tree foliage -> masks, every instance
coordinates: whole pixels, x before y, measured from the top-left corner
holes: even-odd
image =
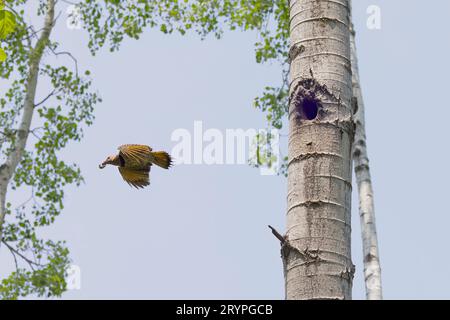
[[[92,124],[94,107],[100,101],[100,97],[92,88],[92,82],[87,71],[80,75],[72,60],[68,60],[67,65],[60,65],[51,60],[52,56],[60,54],[58,43],[50,40],[43,43],[38,42],[40,30],[25,20],[30,7],[25,0],[8,0],[5,5],[14,13],[17,23],[16,30],[4,38],[5,50],[9,54],[0,65],[0,75],[9,84],[9,88],[0,88],[0,170],[5,164],[5,160],[14,151],[20,134],[30,135],[27,146],[9,184],[10,191],[19,190],[30,193],[29,199],[20,204],[7,201],[5,205],[5,221],[0,227],[2,232],[1,247],[10,251],[16,270],[0,282],[0,297],[6,299],[14,299],[31,294],[39,296],[60,296],[66,288],[65,275],[70,262],[69,251],[64,241],[56,241],[42,237],[42,229],[52,224],[63,210],[64,188],[70,184],[79,185],[83,180],[79,167],[61,158],[59,151],[66,147],[70,141],[79,141],[83,135],[83,127]],[[30,61],[40,55],[47,57],[48,62],[40,61],[39,80],[50,84],[51,92],[38,94],[45,97],[40,101],[36,101],[34,107],[35,127],[30,128],[29,132],[21,133],[17,129],[23,116],[27,82],[30,76]],[[46,11],[46,1],[40,1],[37,8],[37,16],[42,18]]]
[[[0,40],[7,38],[9,34],[13,33],[14,30],[16,25],[16,19],[14,13],[10,11],[5,9],[5,7],[4,0],[0,0]],[[0,62],[4,61],[6,58],[6,53],[0,46]]]

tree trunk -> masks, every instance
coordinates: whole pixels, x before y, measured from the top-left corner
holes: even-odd
[[[54,14],[55,0],[47,0],[47,12],[45,18],[44,26],[41,34],[37,42],[30,55],[29,72],[28,78],[26,84],[26,92],[22,116],[16,135],[15,142],[13,150],[9,154],[4,164],[0,165],[0,244],[3,238],[3,234],[2,229],[4,224],[6,211],[6,197],[8,184],[13,176],[16,169],[22,158],[26,145],[27,139],[29,135],[34,110],[36,90],[39,71],[39,65],[45,49],[47,47],[51,31],[52,31],[54,20]]]
[[[350,16],[348,0],[325,1],[321,0],[290,0],[290,37],[291,43],[290,54],[291,68],[289,114],[289,138],[287,231],[282,250],[285,273],[286,299],[351,299],[351,293],[354,269],[351,259],[351,188],[352,168],[351,149],[354,131],[352,115],[352,81],[350,59]]]
[[[369,300],[382,300],[381,270],[379,258],[374,206],[373,191],[366,145],[365,127],[364,104],[360,84],[357,54],[355,40],[355,32],[351,23],[351,55],[353,96],[355,98],[357,110],[354,116],[355,128],[355,139],[353,147],[353,156],[355,172],[358,187],[359,199],[359,211],[363,246],[364,268],[364,272],[366,291],[366,298]]]

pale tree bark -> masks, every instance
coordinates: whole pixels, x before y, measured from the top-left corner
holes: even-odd
[[[291,67],[289,121],[289,138],[287,231],[282,249],[287,299],[351,299],[354,268],[351,259],[351,191],[352,169],[351,148],[353,140],[352,97],[352,90],[350,58],[350,16],[348,0],[290,0],[290,38],[291,42],[290,55]]]
[[[39,67],[44,51],[48,44],[50,35],[54,25],[55,11],[55,0],[47,0],[47,9],[45,17],[44,26],[38,39],[35,45],[31,50],[28,77],[26,83],[26,93],[24,103],[22,110],[22,116],[16,134],[13,150],[9,153],[5,163],[0,165],[0,242],[1,244],[3,234],[2,229],[4,224],[6,211],[6,197],[8,184],[12,178],[17,167],[21,160],[25,150],[27,140],[30,132],[30,128],[33,116],[35,104],[36,89],[38,80],[39,71]]]
[[[373,191],[370,173],[369,161],[367,153],[367,148],[365,130],[365,124],[364,103],[360,83],[357,55],[355,40],[355,31],[351,23],[351,55],[353,95],[356,103],[356,112],[354,116],[355,128],[355,139],[353,147],[353,155],[355,175],[357,182],[359,198],[359,210],[363,248],[363,256],[366,297],[369,300],[382,300],[381,272],[375,218]]]

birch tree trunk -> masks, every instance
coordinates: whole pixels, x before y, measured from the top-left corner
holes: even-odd
[[[6,211],[6,197],[8,184],[12,178],[17,167],[23,156],[30,130],[34,110],[35,102],[36,90],[39,72],[39,65],[45,49],[47,46],[54,22],[54,14],[55,0],[47,0],[47,10],[43,29],[39,38],[35,45],[31,50],[29,68],[29,73],[26,85],[26,93],[23,107],[22,116],[16,135],[14,147],[10,152],[5,162],[0,165],[0,244],[3,238],[3,234],[2,230],[4,223]]]
[[[366,297],[369,300],[382,300],[381,270],[379,256],[375,217],[373,191],[370,173],[369,161],[367,153],[367,148],[365,130],[365,126],[364,103],[360,84],[357,54],[355,40],[355,31],[351,23],[351,55],[353,95],[356,101],[357,106],[357,110],[354,116],[355,128],[355,139],[353,147],[353,151],[354,169],[358,187],[359,201],[359,210],[363,248],[364,275],[365,279]]]
[[[287,231],[282,249],[287,299],[351,299],[351,295],[354,267],[351,261],[351,188],[352,169],[351,148],[353,140],[352,97],[352,81],[350,61],[350,13],[348,0],[290,0],[290,35],[291,45],[289,54],[291,65],[289,114],[289,138]]]

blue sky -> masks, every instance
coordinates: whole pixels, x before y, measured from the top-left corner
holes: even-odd
[[[93,58],[87,50],[85,31],[65,28],[63,20],[53,33],[64,49],[77,56],[80,69],[90,69],[103,103],[95,110],[96,120],[81,142],[70,144],[61,155],[80,164],[86,183],[78,188],[72,187],[67,190],[64,213],[46,233],[53,238],[67,240],[74,263],[81,268],[81,289],[67,292],[62,298],[75,299],[85,298],[190,299],[242,298],[283,299],[284,295],[282,268],[278,242],[267,227],[268,223],[284,231],[286,204],[286,178],[277,176],[261,176],[258,170],[245,165],[178,165],[169,171],[153,169],[151,188],[136,191],[125,184],[114,167],[99,171],[97,165],[123,143],[142,143],[170,151],[176,143],[170,140],[172,132],[180,127],[193,131],[194,121],[201,120],[205,129],[266,128],[264,115],[252,107],[252,101],[266,85],[277,85],[282,78],[278,65],[259,65],[255,62],[253,43],[259,38],[252,32],[226,32],[220,41],[210,37],[202,41],[195,35],[164,35],[155,30],[147,30],[139,41],[125,40],[119,52],[111,53],[105,50]],[[366,108],[368,146],[375,192],[377,221],[385,298],[450,298],[450,259],[447,254],[449,215],[447,200],[450,180],[448,147],[450,107],[445,96],[448,84],[450,46],[446,24],[450,13],[449,1],[414,1],[358,0],[353,4],[362,86]],[[365,298],[357,197],[354,192],[352,214],[352,255],[356,270],[353,294],[356,299]],[[374,4],[381,8],[381,30],[370,30],[366,27],[367,7]],[[6,252],[0,252],[0,275],[14,267]],[[43,83],[39,89],[42,96],[47,92]],[[16,194],[17,199],[28,195]]]

